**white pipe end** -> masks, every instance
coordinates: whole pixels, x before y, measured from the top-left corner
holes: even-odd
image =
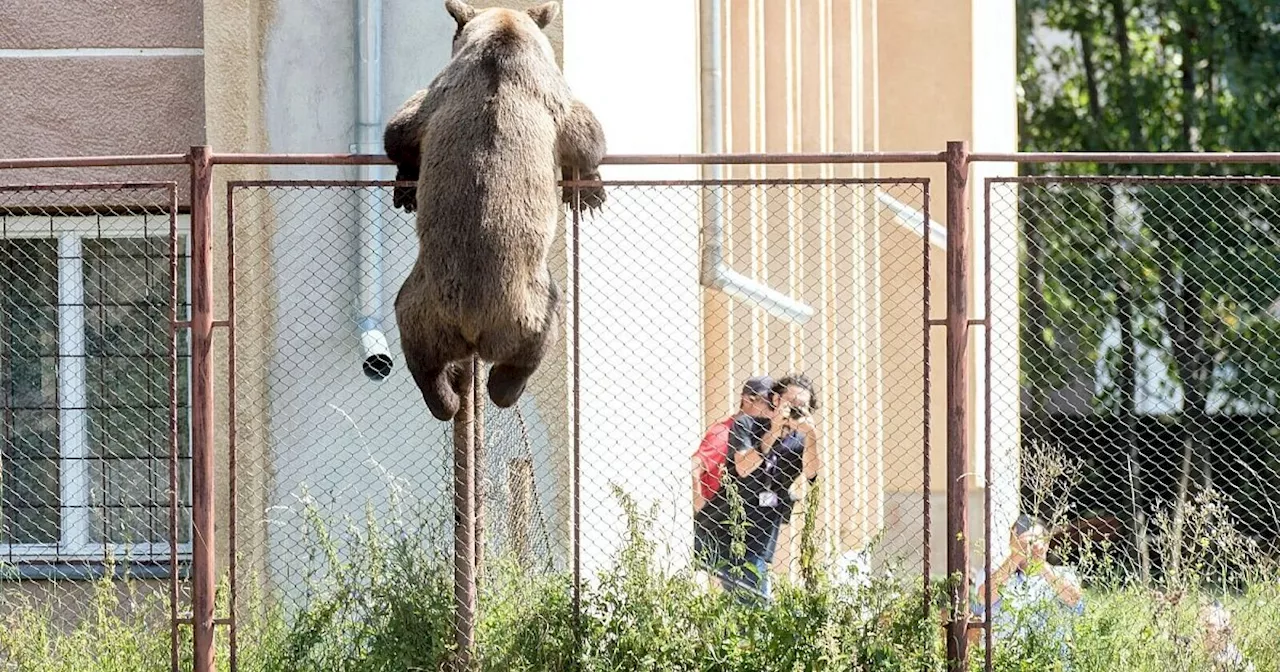
[[[389,376],[393,368],[393,364],[387,338],[380,329],[363,329],[360,336],[363,353],[362,369],[368,378],[375,381],[381,381]]]

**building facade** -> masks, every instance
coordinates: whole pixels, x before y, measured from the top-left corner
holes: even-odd
[[[608,564],[626,532],[613,484],[655,509],[670,567],[683,566],[690,548],[689,460],[706,425],[733,410],[737,386],[749,375],[803,370],[819,382],[824,456],[824,528],[836,552],[858,550],[877,537],[886,551],[919,561],[924,426],[922,236],[930,239],[935,317],[941,316],[945,236],[942,164],[829,166],[605,166],[604,179],[643,182],[721,177],[757,182],[724,188],[632,184],[613,187],[605,210],[578,223],[580,339],[567,332],[515,412],[486,412],[485,488],[491,530],[523,539],[536,517],[540,548],[560,563],[569,551],[576,423],[584,569]],[[721,0],[614,3],[568,0],[548,32],[569,82],[606,128],[610,153],[938,151],[949,140],[965,140],[984,151],[1012,151],[1016,144],[1013,0]],[[384,381],[362,374],[358,305],[362,214],[348,192],[294,186],[235,192],[237,363],[217,359],[217,417],[229,422],[231,378],[235,384],[239,560],[244,573],[295,586],[307,562],[301,509],[313,502],[336,527],[345,515],[358,522],[370,500],[387,507],[395,494],[448,504],[451,480],[449,429],[429,418],[401,360],[393,317],[382,314],[395,368]],[[361,29],[359,3],[317,3],[300,0],[183,0],[171,2],[0,3],[0,78],[13,93],[0,99],[0,157],[179,153],[203,143],[220,152],[335,153],[381,150],[360,145]],[[155,538],[159,492],[130,490],[140,470],[165,474],[153,449],[104,489],[69,480],[77,459],[105,460],[86,429],[47,420],[41,454],[7,443],[0,519],[16,530],[18,497],[42,507],[43,523],[28,515],[24,534],[56,548],[75,540],[87,558],[102,535],[68,539],[66,530],[104,527],[114,496],[117,527]],[[375,115],[383,121],[447,62],[453,25],[441,2],[381,1]],[[973,405],[974,474],[989,456],[1001,480],[996,523],[1016,506],[1017,371],[992,371],[994,405],[992,455],[982,453],[983,408]],[[707,269],[708,194],[718,213],[723,267],[812,311],[807,321],[737,298]],[[945,518],[943,340],[940,329],[932,341],[932,535],[939,540]],[[180,206],[188,201],[187,171],[182,167],[0,172],[2,182],[174,180]],[[388,307],[416,252],[410,216],[387,210],[379,298]],[[231,180],[392,178],[386,169],[222,166],[215,173],[215,195]],[[560,287],[572,288],[571,221],[564,221],[551,262]],[[216,306],[227,307],[226,229],[215,225]],[[228,431],[217,431],[219,510],[229,512]],[[922,188],[846,182],[855,178],[928,178],[934,199],[926,222]],[[1016,309],[1000,309],[995,348],[1016,348]],[[978,229],[982,178],[1013,169],[986,164],[974,170],[972,207]],[[34,385],[74,390],[78,379],[55,365]],[[993,279],[995,304],[1013,307],[1016,277]],[[76,243],[59,223],[40,235],[49,249]],[[847,180],[795,188],[760,183],[776,179]],[[53,310],[76,299],[60,289],[45,298]],[[6,540],[10,564],[24,564],[13,534]],[[225,563],[229,526],[220,526],[216,542]],[[779,567],[789,564],[795,541],[785,541]],[[973,393],[984,373],[975,347]],[[227,221],[226,204],[216,197],[215,222]],[[6,422],[14,427],[18,400],[11,394]],[[934,543],[932,567],[943,567],[942,545]],[[50,266],[53,276],[88,272]]]

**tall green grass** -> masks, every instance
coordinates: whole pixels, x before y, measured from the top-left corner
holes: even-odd
[[[563,572],[534,570],[504,555],[490,558],[480,587],[476,663],[479,670],[616,672],[636,670],[695,672],[823,671],[912,672],[943,669],[942,613],[945,587],[940,581],[930,588],[935,603],[925,610],[919,575],[877,571],[859,588],[824,570],[811,535],[803,545],[801,581],[778,580],[772,606],[739,603],[690,572],[659,572],[651,516],[621,491],[615,491],[628,519],[624,545],[612,566],[581,587],[582,613],[575,618],[570,577]],[[390,526],[373,519],[335,535],[317,510],[305,517],[320,569],[311,579],[305,604],[288,614],[248,593],[241,601],[240,668],[243,672],[347,672],[434,671],[447,669],[454,650],[452,568],[425,520]],[[1234,616],[1234,641],[1260,672],[1280,670],[1280,588],[1275,572],[1256,566],[1243,579],[1224,582],[1225,571],[1238,578],[1247,558],[1227,556],[1249,548],[1219,529],[1213,501],[1200,501],[1184,523],[1188,532],[1181,573],[1156,586],[1136,587],[1102,559],[1088,560],[1081,569],[1095,581],[1088,590],[1086,615],[1074,621],[1068,656],[1074,672],[1212,672],[1196,613],[1207,600],[1220,598]],[[30,672],[161,672],[170,666],[164,595],[139,598],[128,579],[95,582],[92,604],[84,605],[81,621],[69,630],[58,630],[52,604],[7,603],[0,625],[0,670]],[[995,670],[1050,672],[1062,668],[1057,642],[1034,638],[1000,643],[994,653]],[[219,668],[227,670],[226,637],[219,637]],[[973,653],[973,670],[981,669],[981,647]],[[812,512],[798,520],[805,536]]]

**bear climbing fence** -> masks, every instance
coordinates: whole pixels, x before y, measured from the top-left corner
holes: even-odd
[[[42,599],[72,625],[92,579],[119,567],[159,595],[172,669],[326,667],[357,650],[394,666],[539,664],[565,670],[643,633],[646,617],[675,618],[703,641],[744,636],[717,619],[742,617],[730,596],[819,594],[852,610],[869,584],[903,576],[911,609],[873,614],[937,625],[891,645],[915,661],[997,660],[1005,634],[992,611],[999,594],[985,589],[1020,542],[1008,535],[1020,513],[1045,519],[1053,558],[1092,580],[1098,557],[1137,580],[1186,587],[1210,566],[1229,581],[1244,574],[1243,560],[1276,552],[1273,425],[1275,301],[1280,279],[1273,177],[1013,176],[1013,165],[1212,166],[1280,163],[1280,155],[974,154],[955,142],[941,153],[609,157],[606,207],[590,216],[565,210],[547,264],[565,299],[560,340],[516,406],[497,409],[484,394],[483,365],[455,423],[434,422],[400,360],[393,297],[418,253],[413,216],[391,208],[392,180],[342,180],[342,166],[386,164],[382,157],[219,154],[201,146],[184,155],[0,161],[0,302],[0,541],[4,611]],[[781,402],[800,409],[797,433],[762,442],[765,425],[734,413],[774,413],[744,381],[770,374]],[[832,646],[856,660],[867,642],[833,623],[809,622]],[[809,655],[804,638],[769,664]]]

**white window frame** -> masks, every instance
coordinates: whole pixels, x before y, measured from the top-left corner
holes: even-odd
[[[32,544],[0,543],[0,562],[12,558],[15,563],[101,561],[105,555],[143,560],[169,559],[169,542],[114,543],[90,541],[90,484],[89,480],[88,399],[84,296],[83,239],[107,239],[156,237],[169,238],[171,217],[166,213],[141,215],[70,215],[6,216],[0,219],[0,238],[8,240],[25,239],[57,239],[58,366],[56,371],[59,403],[59,512],[62,536],[58,543]],[[175,215],[176,235],[183,238],[184,248],[178,251],[190,260],[190,215]],[[191,541],[175,544],[179,561],[191,559]],[[180,305],[190,305],[190,262],[184,265],[187,296],[179,297]],[[190,470],[184,480],[187,493],[191,493]],[[191,423],[187,422],[187,446],[191,446]],[[179,508],[189,508],[192,502],[179,500]],[[187,408],[189,413],[191,388],[187,385]],[[190,359],[186,363],[190,380]]]

